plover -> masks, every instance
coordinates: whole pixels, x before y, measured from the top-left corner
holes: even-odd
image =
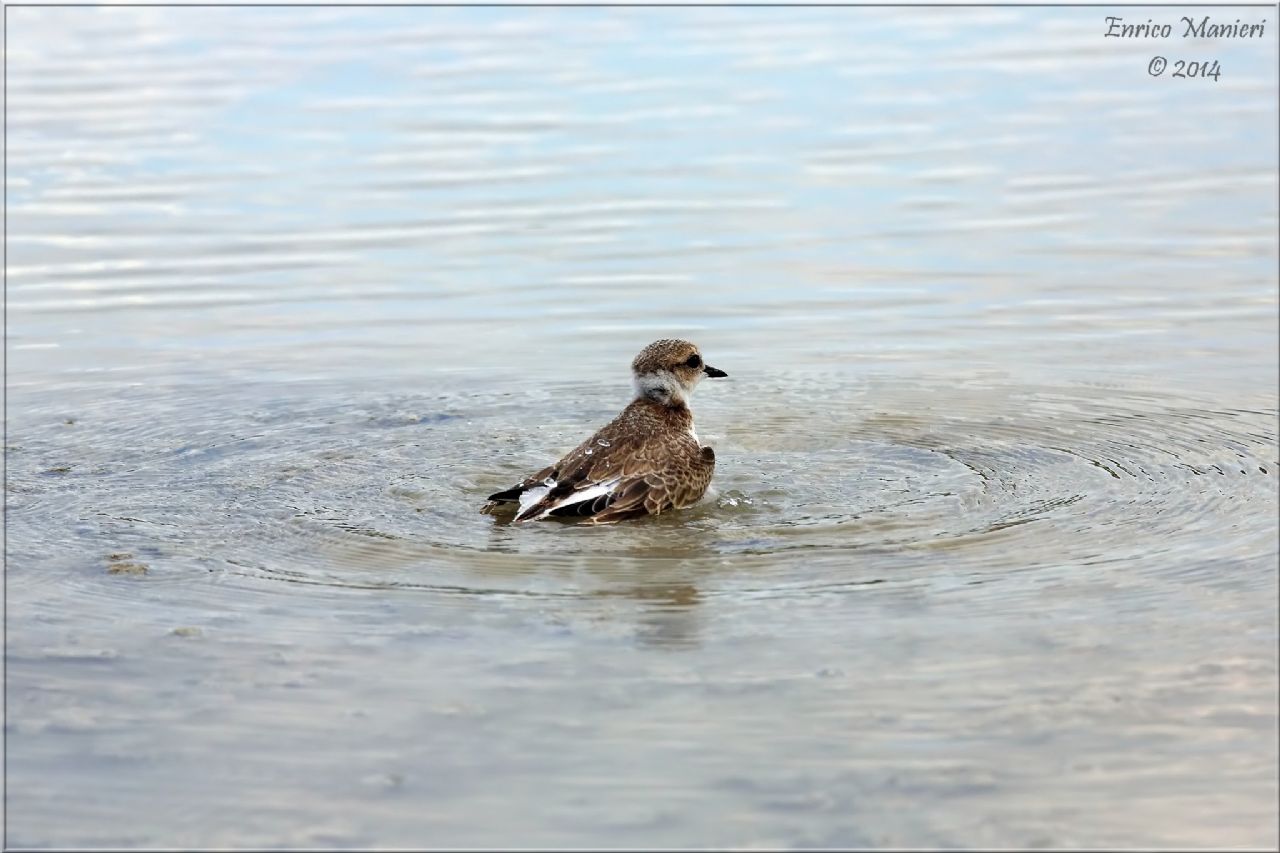
[[[711,447],[700,444],[688,405],[688,397],[703,377],[723,377],[728,374],[705,363],[697,347],[686,340],[661,339],[644,348],[631,363],[636,398],[613,420],[557,462],[537,472],[510,489],[492,494],[482,511],[492,513],[516,504],[515,523],[555,517],[586,519],[592,523],[606,523],[688,507],[703,497],[712,477],[716,455]]]

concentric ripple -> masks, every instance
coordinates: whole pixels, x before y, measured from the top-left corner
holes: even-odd
[[[1275,411],[1216,407],[1203,400],[1092,386],[1030,387],[998,382],[858,381],[818,376],[773,376],[754,382],[749,419],[734,385],[701,394],[696,406],[702,438],[716,446],[719,460],[713,492],[693,510],[604,528],[556,522],[514,526],[477,512],[485,496],[568,449],[612,414],[620,402],[584,386],[542,386],[535,392],[450,391],[354,399],[293,391],[246,413],[213,398],[164,404],[141,393],[73,413],[57,412],[12,433],[10,519],[16,583],[38,582],[20,572],[24,555],[82,552],[84,543],[146,565],[151,582],[182,583],[211,570],[233,585],[266,581],[344,588],[381,588],[430,593],[559,596],[606,593],[619,584],[696,571],[707,595],[782,594],[882,582],[975,582],[1029,570],[1111,564],[1116,572],[1164,578],[1216,571],[1230,560],[1273,553],[1277,479]]]

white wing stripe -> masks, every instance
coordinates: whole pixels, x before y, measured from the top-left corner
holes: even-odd
[[[618,477],[569,494],[550,506],[533,519],[521,519],[525,520],[534,520],[547,517],[551,512],[561,507],[595,499],[611,493],[622,480]],[[546,494],[553,486],[542,486],[535,489],[530,490],[521,495],[521,513],[534,502]],[[526,497],[533,495],[527,502]]]
[[[517,515],[521,515],[531,506],[547,494],[555,484],[555,480],[548,483],[534,488],[528,489],[521,493],[519,497],[519,510]]]

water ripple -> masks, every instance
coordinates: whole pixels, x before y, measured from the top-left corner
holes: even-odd
[[[556,523],[508,527],[476,512],[484,496],[564,450],[609,414],[607,403],[582,386],[545,386],[537,396],[446,393],[435,397],[296,403],[261,411],[243,427],[227,421],[215,400],[170,401],[185,420],[130,415],[141,399],[106,410],[86,408],[46,439],[14,429],[11,524],[14,539],[58,547],[35,528],[90,532],[108,551],[155,555],[156,569],[145,581],[181,582],[177,567],[294,584],[461,595],[594,596],[655,567],[710,573],[709,595],[831,589],[856,561],[849,590],[862,585],[1005,576],[1039,570],[1061,573],[1106,562],[1112,572],[1160,577],[1231,555],[1247,540],[1265,551],[1276,505],[1275,415],[1265,409],[1223,409],[1145,392],[971,384],[954,388],[921,381],[879,390],[826,384],[820,408],[799,378],[777,382],[749,422],[727,422],[725,401],[707,401],[702,430],[720,458],[714,494],[693,509],[631,524],[597,528]],[[589,401],[579,416],[562,415],[530,429],[556,396]],[[1213,532],[1234,531],[1223,552]],[[183,422],[203,424],[200,433],[183,432]]]

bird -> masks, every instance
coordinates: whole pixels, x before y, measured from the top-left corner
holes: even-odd
[[[701,499],[710,484],[715,466],[715,451],[699,441],[687,401],[702,378],[723,378],[729,374],[704,362],[698,346],[686,340],[660,339],[646,346],[631,363],[635,397],[616,417],[558,461],[530,475],[515,486],[491,495],[481,511],[490,514],[515,509],[515,524],[549,518],[571,519],[593,524],[605,524],[688,507]]]

